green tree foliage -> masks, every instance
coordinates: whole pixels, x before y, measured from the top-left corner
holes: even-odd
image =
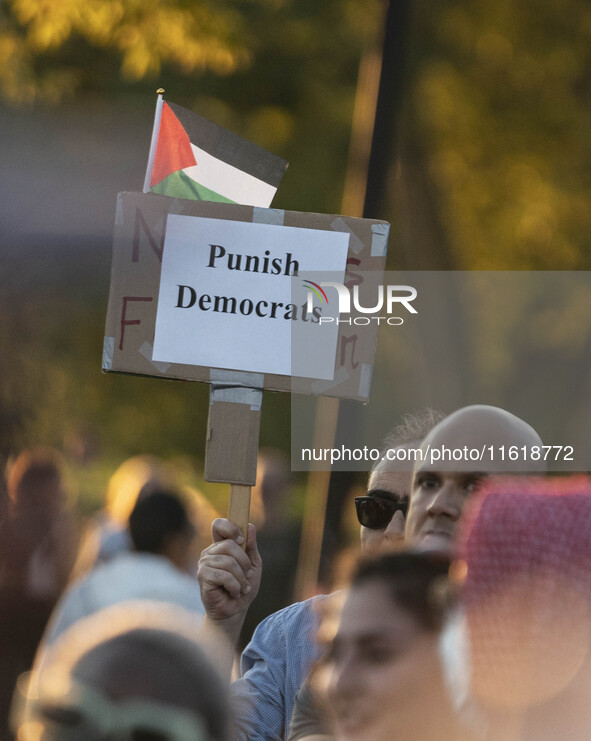
[[[591,206],[591,110],[588,103],[591,90],[591,7],[583,0],[502,0],[492,3],[482,0],[450,0],[417,4],[417,23],[414,35],[412,101],[415,137],[425,154],[430,182],[435,186],[443,228],[457,267],[472,269],[588,269],[591,264],[588,216]]]
[[[289,172],[278,198],[286,197],[285,207],[307,210],[339,210],[342,191],[358,65],[363,48],[378,35],[383,13],[383,0],[325,0],[321,3],[305,0],[59,0],[5,0],[0,6],[0,96],[10,105],[55,104],[91,94],[110,97],[115,106],[116,95],[135,96],[152,104],[154,88],[164,86],[168,97],[298,163],[297,173]]]
[[[202,0],[197,3],[141,0],[9,0],[2,4],[3,29],[0,53],[3,63],[1,85],[4,96],[12,102],[31,102],[38,99],[56,101],[85,84],[92,73],[93,50],[100,50],[104,65],[104,55],[112,55],[120,61],[120,75],[126,81],[136,81],[159,74],[164,64],[174,64],[185,74],[211,70],[218,74],[230,74],[249,63],[251,55],[247,45],[249,34],[238,8],[240,4]]]

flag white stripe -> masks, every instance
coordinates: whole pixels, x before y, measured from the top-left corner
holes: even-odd
[[[225,197],[240,204],[264,207],[269,207],[277,189],[273,186],[245,172],[218,159],[201,149],[191,144],[197,164],[183,169],[184,173],[196,182]]]

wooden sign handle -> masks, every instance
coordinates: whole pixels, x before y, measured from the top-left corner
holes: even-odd
[[[250,508],[251,486],[235,484],[231,484],[230,491],[228,519],[239,526],[244,539],[242,547],[245,550],[248,531],[249,514]]]

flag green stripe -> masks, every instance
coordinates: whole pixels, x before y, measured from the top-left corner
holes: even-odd
[[[196,200],[210,201],[231,203],[235,202],[206,187],[201,185],[187,175],[181,170],[173,173],[151,188],[151,192],[172,197]]]

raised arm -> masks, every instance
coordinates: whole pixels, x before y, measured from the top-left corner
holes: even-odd
[[[207,633],[209,623],[223,632],[233,648],[237,645],[240,633],[248,608],[258,593],[262,571],[262,563],[256,543],[256,532],[253,524],[249,524],[246,548],[242,548],[243,539],[238,526],[226,519],[215,519],[212,525],[213,543],[203,551],[199,562],[198,575],[202,599],[207,615],[205,629]],[[228,674],[231,668],[232,658],[230,658]]]

